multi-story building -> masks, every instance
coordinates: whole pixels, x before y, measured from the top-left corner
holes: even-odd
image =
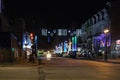
[[[86,21],[81,27],[82,35],[81,33],[81,38],[84,43],[87,43],[87,49],[92,50],[90,51],[94,51],[95,55],[99,57],[100,53],[101,52],[102,52],[101,55],[104,55],[106,50],[107,52],[107,54],[109,58],[118,57],[119,53],[119,44],[120,40],[119,39],[120,35],[119,37],[120,31],[119,33],[119,28],[120,22],[119,24],[120,16],[119,18],[120,9],[120,5],[119,7],[120,1],[114,1],[116,2],[113,2],[109,3],[111,2],[106,3],[106,6],[91,17],[90,19],[86,20]],[[109,30],[109,33],[105,34],[104,32],[106,28],[107,29]]]
[[[10,61],[14,61],[15,57],[16,56],[17,57],[15,54],[16,51],[18,51],[18,44],[17,40],[18,40],[16,36],[14,35],[16,34],[11,33],[11,30],[9,22],[3,11],[3,0],[0,0],[0,62],[4,62],[8,61],[6,62]]]
[[[120,15],[119,17],[120,13],[120,1],[118,0],[117,0],[113,2],[112,1],[110,11],[111,25],[111,41],[112,39],[111,44],[111,53],[115,58],[119,58],[120,56],[120,30],[119,32],[120,26]]]

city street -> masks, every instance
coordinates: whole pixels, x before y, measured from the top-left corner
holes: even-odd
[[[57,1],[59,0],[54,1],[48,0],[49,1],[39,0],[28,0],[30,1],[24,0],[0,0],[0,80],[120,80],[120,21],[120,0],[88,0],[70,1],[72,0],[66,1]]]
[[[43,59],[42,64],[39,65],[37,62],[37,61],[34,63],[22,62],[18,64],[8,65],[1,65],[0,70],[0,79],[3,80],[120,80],[120,75],[119,77],[120,69],[120,64],[109,63],[105,62],[93,61],[89,60],[75,59],[65,58],[59,57],[55,57],[50,60],[44,60]]]

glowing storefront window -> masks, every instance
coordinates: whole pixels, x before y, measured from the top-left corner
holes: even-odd
[[[64,41],[64,52],[67,52],[67,41]]]

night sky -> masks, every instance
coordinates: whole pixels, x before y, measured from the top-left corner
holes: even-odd
[[[34,24],[39,27],[40,23],[42,25],[48,25],[46,26],[55,25],[53,26],[57,28],[62,27],[67,28],[68,26],[66,25],[74,24],[78,26],[79,26],[84,23],[85,20],[89,18],[104,7],[106,2],[111,0],[81,0],[77,1],[73,0],[53,0],[55,1],[50,0],[46,1],[47,0],[4,0],[5,10],[5,14],[6,14],[8,18],[12,19],[17,18],[25,18],[26,22],[26,27]]]

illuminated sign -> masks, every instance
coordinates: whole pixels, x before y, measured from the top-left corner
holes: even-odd
[[[81,29],[76,29],[76,36],[81,36]]]
[[[47,36],[47,32],[48,34],[47,29],[42,29],[41,32],[42,36]]]
[[[71,36],[76,35],[77,36],[81,36],[81,32],[82,34],[81,29],[77,29],[71,32],[71,30],[63,29],[59,29],[55,30],[55,29],[50,31],[47,29],[43,29],[45,28],[41,29],[41,35],[44,36],[48,36],[48,34],[51,36],[57,35],[60,36],[68,36],[69,33]]]
[[[62,36],[62,29],[58,29],[58,35],[61,36]]]
[[[58,36],[67,36],[67,29],[58,29]]]

